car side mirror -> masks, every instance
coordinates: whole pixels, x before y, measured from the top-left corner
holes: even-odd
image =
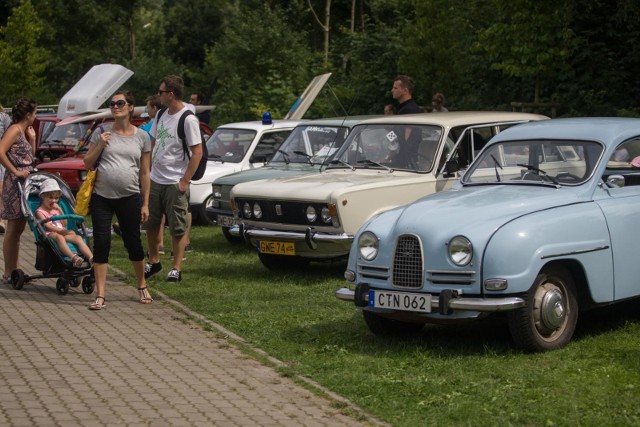
[[[607,178],[606,183],[608,187],[615,188],[620,188],[624,187],[625,181],[624,176],[620,175],[612,175]]]
[[[457,160],[450,160],[445,163],[445,171],[444,176],[446,177],[450,177],[454,176],[456,172],[460,171],[460,166]]]

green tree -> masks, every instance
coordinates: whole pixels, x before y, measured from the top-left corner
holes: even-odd
[[[313,75],[319,73],[322,67],[314,66],[314,59],[302,42],[304,35],[295,30],[286,19],[286,12],[279,8],[263,5],[250,9],[244,9],[230,17],[220,40],[207,50],[205,67],[211,80],[217,88],[210,102],[217,106],[213,121],[217,124],[240,120],[255,120],[260,118],[262,112],[269,110],[274,118],[283,117]]]
[[[493,0],[494,16],[493,23],[480,33],[478,48],[486,53],[493,68],[500,71],[509,77],[535,80],[534,102],[540,102],[541,80],[545,78],[571,74],[571,69],[568,60],[572,55],[575,45],[574,35],[569,24],[572,16],[571,0],[562,0],[555,2],[532,0]]]
[[[44,87],[45,73],[49,51],[37,45],[37,41],[42,31],[43,27],[30,0],[22,0],[17,8],[13,9],[5,27],[0,29],[0,70],[2,70],[2,91],[4,99],[4,104],[10,104],[20,96],[30,96],[43,103],[48,101]]]

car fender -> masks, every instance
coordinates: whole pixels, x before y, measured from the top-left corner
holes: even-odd
[[[609,233],[604,216],[595,203],[579,203],[570,205],[547,209],[518,217],[496,229],[489,240],[482,255],[482,280],[499,278],[508,280],[508,289],[502,292],[510,294],[526,292],[534,282],[536,277],[545,265],[552,262],[578,262],[585,274],[587,287],[593,300],[597,302],[612,301],[614,296],[613,269],[613,260]]]

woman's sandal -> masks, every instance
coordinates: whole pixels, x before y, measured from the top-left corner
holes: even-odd
[[[140,297],[139,302],[142,304],[149,304],[153,302],[153,299],[150,294],[146,286],[137,289],[140,293]]]
[[[91,310],[100,310],[107,306],[106,305],[105,302],[106,302],[105,298],[101,296],[97,296],[95,302],[90,305],[89,308]],[[102,300],[102,302],[99,301]]]

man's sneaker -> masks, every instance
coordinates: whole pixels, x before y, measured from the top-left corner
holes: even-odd
[[[162,266],[160,262],[156,263],[146,263],[144,269],[144,275],[145,279],[147,279],[154,275],[162,270]]]
[[[174,268],[173,267],[169,273],[168,272],[167,281],[170,282],[177,282],[181,281],[182,278],[181,271],[178,270]]]
[[[191,243],[188,243],[185,247],[185,252],[193,252],[193,249]]]

